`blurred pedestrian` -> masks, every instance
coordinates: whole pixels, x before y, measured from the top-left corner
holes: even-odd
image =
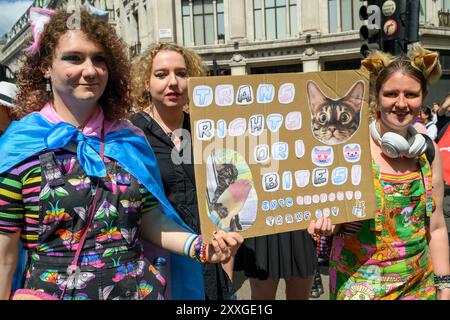
[[[15,107],[14,100],[16,95],[17,89],[16,85],[12,83],[4,81],[1,81],[0,84],[0,137],[11,122],[11,109]]]
[[[432,120],[432,112],[431,108],[427,107],[425,107],[420,111],[419,116],[427,131],[426,133],[433,141],[436,139],[437,135],[437,127],[433,121]]]

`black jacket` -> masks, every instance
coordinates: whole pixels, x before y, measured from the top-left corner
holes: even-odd
[[[157,122],[152,119],[148,114],[141,112],[132,116],[130,119],[133,124],[143,130],[156,156],[161,175],[166,196],[179,215],[182,220],[197,233],[200,233],[200,223],[195,182],[192,147],[191,143],[190,163],[175,164],[171,159],[172,151],[175,147],[173,143]],[[207,299],[212,300],[227,300],[234,292],[232,284],[226,273],[223,270],[220,264],[207,264],[205,267],[205,294]],[[190,118],[188,114],[185,114],[183,128],[190,132]],[[184,157],[182,148],[179,153],[180,157]]]

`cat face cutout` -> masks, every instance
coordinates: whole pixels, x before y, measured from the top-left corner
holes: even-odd
[[[357,131],[360,125],[361,112],[364,95],[364,82],[361,80],[357,81],[343,97],[336,99],[332,99],[325,95],[314,81],[310,80],[307,83],[307,89],[308,103],[311,113],[311,125],[313,136],[322,143],[329,145],[334,145],[347,142]]]

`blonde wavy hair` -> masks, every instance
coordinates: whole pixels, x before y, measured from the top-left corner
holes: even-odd
[[[381,89],[382,84],[393,74],[399,71],[406,75],[416,78],[420,83],[423,96],[428,93],[428,86],[431,82],[439,80],[441,73],[441,66],[439,60],[439,56],[438,52],[428,50],[418,45],[413,45],[406,55],[398,56],[394,56],[390,54],[379,51],[373,52],[361,62],[362,66],[366,68],[370,73],[372,82],[374,89],[373,95],[370,99],[370,116],[372,120],[375,119],[376,105],[377,97]]]
[[[132,87],[131,96],[133,103],[133,108],[135,112],[141,111],[148,107],[151,100],[151,95],[145,87],[145,83],[150,77],[152,70],[153,60],[159,51],[174,51],[182,55],[186,64],[187,72],[189,77],[197,77],[206,75],[206,69],[200,56],[195,51],[178,45],[173,43],[155,43],[148,48],[145,52],[134,60],[132,64],[131,75],[132,73]]]

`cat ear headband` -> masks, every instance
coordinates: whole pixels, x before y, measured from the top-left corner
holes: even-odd
[[[31,7],[29,13],[29,22],[31,26],[33,39],[33,43],[29,47],[24,50],[32,55],[36,54],[39,50],[41,42],[41,35],[44,29],[45,25],[49,22],[51,18],[56,12],[55,10],[43,8],[35,7]]]
[[[368,56],[368,57],[364,59],[361,63],[368,71],[376,76],[378,76],[382,69],[383,69],[389,65],[395,58],[395,57],[387,53],[385,53],[380,51],[376,51],[372,53]]]
[[[39,52],[41,41],[41,36],[43,31],[45,27],[49,22],[52,16],[56,14],[57,11],[52,9],[35,7],[31,7],[29,13],[29,22],[32,30],[33,42],[25,51],[33,55]],[[107,11],[98,9],[91,5],[86,2],[85,7],[89,14],[97,16],[104,19],[108,17],[109,12]]]
[[[411,64],[416,68],[422,71],[424,75],[427,80],[438,80],[441,74],[441,66],[439,62],[439,56],[437,52],[430,51],[419,46],[414,46],[408,54],[409,59],[411,60]]]
[[[427,80],[438,80],[441,74],[441,68],[437,52],[430,51],[419,46],[414,46],[408,53],[408,58],[413,67],[421,71]],[[380,51],[376,51],[365,58],[361,63],[368,71],[376,76],[378,76],[382,70],[392,62],[402,57],[396,57]]]

